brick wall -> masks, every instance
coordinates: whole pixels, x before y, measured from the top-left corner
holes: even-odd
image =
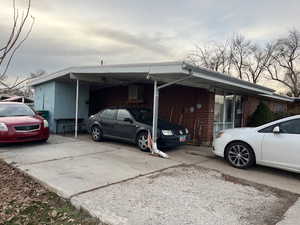
[[[288,112],[294,114],[300,114],[300,101],[296,100],[298,101],[291,103],[288,104]]]
[[[182,125],[188,128],[192,137],[192,142],[195,144],[209,144],[212,142],[213,134],[214,104],[214,93],[211,93],[204,89],[194,88],[174,85],[170,87],[165,88],[160,91],[159,114],[161,118],[174,123]],[[144,85],[144,99],[143,103],[134,104],[128,102],[128,86],[123,86],[103,89],[99,91],[95,91],[91,92],[90,105],[90,114],[94,113],[104,108],[112,106],[135,106],[152,108],[153,104],[153,85]]]
[[[271,111],[276,112],[282,111],[283,112],[287,112],[288,110],[288,103],[286,102],[275,100],[268,99],[266,98],[262,98],[255,96],[245,96],[243,102],[243,113],[244,111],[243,118],[243,126],[247,126],[252,114],[253,114],[257,107],[260,103],[262,101],[267,104]]]

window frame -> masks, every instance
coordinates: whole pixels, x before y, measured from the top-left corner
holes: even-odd
[[[105,109],[101,111],[100,110],[99,115],[100,119],[112,120],[116,120],[116,115],[117,109]],[[103,117],[103,113],[106,111],[108,111],[109,110],[113,111],[113,116],[114,117],[110,118]]]
[[[134,120],[134,119],[129,110],[125,109],[118,109],[116,115],[116,120],[119,121],[124,121],[125,118],[128,118]],[[120,110],[127,111],[127,113],[128,113],[130,117],[126,117],[122,119],[124,120],[120,120],[118,119],[119,113]]]
[[[297,119],[293,119],[285,121],[275,124],[272,125],[262,129],[257,132],[262,133],[273,133],[273,129],[278,126],[279,126],[279,127],[281,131],[281,125],[288,122],[295,121],[300,121],[300,120],[298,117]],[[300,135],[300,132],[299,134],[295,133],[292,133],[280,132],[280,134],[291,134]],[[265,132],[264,131],[264,130],[269,129],[271,128],[271,131]]]

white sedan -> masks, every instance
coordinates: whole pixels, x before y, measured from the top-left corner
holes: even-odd
[[[213,153],[218,156],[223,157],[233,166],[239,168],[247,168],[256,164],[279,168],[295,172],[300,172],[300,115],[297,115],[279,120],[254,128],[237,128],[220,131],[216,136],[213,145]]]

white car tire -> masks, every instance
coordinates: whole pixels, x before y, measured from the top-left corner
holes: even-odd
[[[254,165],[255,163],[255,155],[251,147],[247,144],[243,142],[233,142],[226,147],[225,154],[225,158],[229,163],[231,165],[234,167],[242,169],[248,168]]]

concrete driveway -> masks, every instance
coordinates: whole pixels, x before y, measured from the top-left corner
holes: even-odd
[[[251,224],[275,224],[280,221],[284,224],[289,224],[295,217],[295,213],[300,205],[297,199],[300,192],[300,177],[296,174],[263,167],[256,167],[250,170],[240,170],[230,167],[222,160],[215,157],[210,153],[208,148],[185,146],[169,152],[171,159],[164,159],[141,152],[133,145],[109,142],[97,143],[92,142],[84,135],[79,140],[53,135],[47,144],[25,144],[8,146],[0,149],[0,157],[24,171],[63,197],[71,200],[74,205],[85,209],[108,224]],[[289,208],[288,217],[283,221],[283,216]],[[290,208],[295,203],[294,207]]]

